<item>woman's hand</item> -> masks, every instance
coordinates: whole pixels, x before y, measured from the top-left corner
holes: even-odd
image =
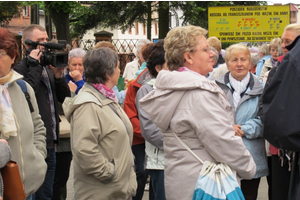
[[[244,133],[241,129],[241,125],[233,125],[233,127],[235,131],[235,135],[238,136],[243,137],[244,135]]]
[[[0,142],[2,142],[6,144],[7,146],[8,144],[8,142],[4,139],[0,139]]]
[[[78,71],[80,70],[72,70],[74,71],[70,71],[69,74],[75,82],[76,81],[82,80],[82,76],[80,72]]]
[[[71,81],[69,81],[68,85],[71,92],[75,93],[76,89],[77,89],[77,85]]]

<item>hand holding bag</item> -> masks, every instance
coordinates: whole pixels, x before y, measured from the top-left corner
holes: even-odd
[[[229,200],[245,200],[244,196],[238,183],[235,176],[235,171],[232,171],[230,167],[226,164],[222,163],[217,164],[209,161],[204,161],[199,158],[177,135],[173,132],[174,135],[181,144],[201,163],[203,164],[202,168],[195,187],[193,198],[193,200],[204,200],[208,199]]]
[[[26,197],[25,189],[24,188],[19,171],[18,165],[17,163],[13,161],[9,161],[6,165],[6,166],[1,169],[1,173],[3,181],[4,189],[3,199],[6,200],[24,200]]]

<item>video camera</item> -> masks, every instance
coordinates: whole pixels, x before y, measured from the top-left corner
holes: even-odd
[[[68,53],[62,52],[53,52],[53,50],[63,50],[66,46],[66,44],[56,43],[43,43],[35,42],[31,40],[27,40],[26,39],[25,44],[32,46],[32,48],[27,50],[29,51],[26,53],[29,54],[32,50],[37,48],[38,45],[44,46],[45,48],[46,49],[42,52],[42,56],[40,58],[40,64],[44,66],[49,64],[57,68],[63,68],[67,66],[68,64]]]

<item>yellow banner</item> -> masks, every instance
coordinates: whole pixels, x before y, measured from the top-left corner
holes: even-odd
[[[209,22],[208,27],[208,31],[209,37],[214,36],[218,37],[221,42],[267,42],[271,41],[275,37],[281,37],[284,29],[290,22],[290,9],[289,5],[278,5],[274,6],[243,6],[221,7],[208,7],[208,18]]]

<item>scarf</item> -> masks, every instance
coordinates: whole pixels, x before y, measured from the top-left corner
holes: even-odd
[[[115,102],[117,102],[117,99],[115,94],[114,91],[108,88],[104,85],[100,83],[96,83],[98,84],[92,84],[99,92],[108,98],[114,101]]]
[[[234,90],[233,95],[233,101],[235,109],[235,111],[241,99],[241,94],[245,91],[250,80],[250,75],[249,71],[242,81],[239,81],[232,77],[231,73],[229,73],[229,80],[230,84]]]
[[[275,59],[271,58],[272,67],[273,67],[277,66],[278,60],[273,60]]]
[[[8,82],[14,74],[11,71],[9,74],[4,77],[0,78],[0,110],[1,114],[0,117],[0,130],[2,137],[2,138],[7,139],[11,136],[17,136],[17,128],[14,111],[13,112],[11,99],[9,93],[7,89]]]

